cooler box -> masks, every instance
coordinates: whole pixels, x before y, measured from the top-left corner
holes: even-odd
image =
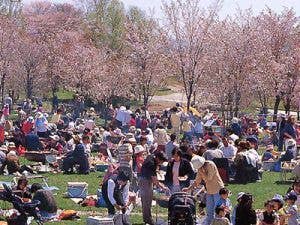
[[[88,194],[88,184],[85,182],[68,182],[67,185],[67,196],[70,198],[86,198]]]
[[[114,221],[113,218],[109,218],[97,217],[88,217],[86,221],[87,222],[86,225],[114,225]]]

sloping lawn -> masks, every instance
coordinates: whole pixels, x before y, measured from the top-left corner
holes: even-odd
[[[101,180],[103,173],[96,172],[89,175],[78,175],[48,174],[44,174],[48,179],[48,184],[51,186],[56,186],[61,189],[57,192],[56,198],[58,205],[60,209],[71,209],[79,211],[84,214],[98,214],[105,215],[107,209],[103,208],[81,207],[69,199],[64,197],[66,190],[67,182],[86,182],[89,184],[88,188],[89,194],[96,194]],[[263,208],[263,203],[268,199],[274,196],[276,193],[284,195],[291,184],[275,184],[280,178],[280,174],[272,172],[266,172],[263,174],[263,178],[262,182],[253,183],[245,185],[241,185],[231,184],[226,187],[232,192],[231,201],[234,206],[236,204],[236,200],[237,193],[242,191],[252,193],[254,196],[255,201],[254,205],[256,209]],[[142,224],[141,208],[136,208],[133,212],[131,219],[132,223],[137,224]],[[58,224],[65,225],[73,225],[86,224],[86,216],[82,216],[80,221],[68,221],[48,223],[54,225]],[[11,204],[6,202],[0,201],[0,208],[5,209],[11,207]],[[0,181],[11,181],[13,177],[7,176],[0,176]],[[164,217],[166,217],[167,213],[166,209],[159,208],[158,213]],[[40,180],[33,180],[29,183],[40,182]],[[153,216],[155,216],[155,208],[153,208]]]

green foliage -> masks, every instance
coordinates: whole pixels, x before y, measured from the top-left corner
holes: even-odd
[[[111,49],[117,51],[121,51],[123,45],[123,41],[125,22],[126,15],[123,3],[118,0],[98,0],[93,2],[95,4],[87,6],[89,9],[87,13],[87,18],[90,24],[92,29],[90,30],[92,39],[97,46],[103,45],[107,44]]]

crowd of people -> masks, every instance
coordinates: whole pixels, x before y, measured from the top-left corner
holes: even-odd
[[[101,183],[102,195],[110,215],[114,215],[117,211],[126,211],[131,202],[130,192],[136,193],[141,199],[143,215],[143,221],[147,224],[155,224],[151,212],[154,189],[162,191],[168,195],[179,192],[205,193],[205,199],[200,203],[206,207],[206,215],[205,224],[227,224],[246,225],[255,224],[258,220],[262,224],[283,224],[287,220],[289,225],[299,224],[297,220],[297,210],[300,200],[300,182],[295,182],[293,189],[285,198],[276,196],[265,203],[265,211],[258,215],[252,208],[253,197],[248,193],[239,193],[237,206],[233,208],[228,198],[231,192],[224,187],[227,182],[244,183],[260,181],[264,162],[275,161],[272,170],[280,170],[281,162],[294,160],[298,159],[297,143],[299,143],[298,132],[299,127],[292,116],[280,116],[278,121],[274,123],[267,122],[266,115],[255,117],[245,116],[238,118],[233,118],[229,127],[225,128],[217,114],[206,111],[202,114],[193,108],[188,110],[179,104],[161,113],[151,113],[144,107],[131,111],[130,106],[121,106],[110,110],[111,122],[105,126],[100,127],[96,125],[97,114],[94,108],[85,111],[83,99],[77,96],[75,100],[73,113],[67,113],[64,107],[56,105],[55,112],[51,117],[44,111],[42,102],[38,102],[37,107],[33,107],[29,100],[17,108],[17,117],[11,122],[10,117],[12,106],[6,105],[0,113],[0,141],[2,145],[0,153],[0,174],[29,173],[36,173],[30,166],[20,164],[19,157],[26,152],[40,152],[49,151],[53,154],[63,158],[61,165],[51,164],[56,170],[68,174],[76,172],[87,175],[95,169],[93,163],[96,159],[110,164],[106,176]],[[57,207],[53,206],[45,217],[51,217]],[[18,187],[25,191],[26,181],[22,181]],[[41,192],[38,187],[35,196]],[[285,199],[287,205],[283,207]],[[33,197],[28,193],[28,198]],[[96,158],[93,152],[97,152]]]

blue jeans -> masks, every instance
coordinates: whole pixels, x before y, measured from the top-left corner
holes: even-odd
[[[209,225],[211,224],[214,217],[215,212],[216,204],[220,198],[220,197],[219,193],[215,194],[207,194],[206,197],[206,207],[207,217],[205,221],[205,225]]]

